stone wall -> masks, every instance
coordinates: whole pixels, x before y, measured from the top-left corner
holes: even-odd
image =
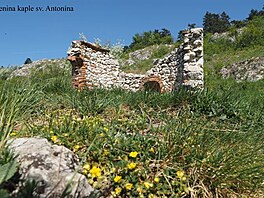
[[[120,70],[120,66],[117,60],[112,57],[109,53],[109,51],[98,46],[84,41],[73,41],[70,49],[68,52],[68,60],[72,63],[73,85],[77,88],[83,89],[84,88],[92,89],[96,87],[109,89],[115,87],[131,91],[135,91],[147,89],[153,89],[160,92],[170,92],[177,89],[181,86],[188,88],[203,88],[203,30],[200,28],[186,30],[183,34],[184,40],[181,45],[163,58],[156,61],[151,69],[144,74],[138,74],[126,73]]]

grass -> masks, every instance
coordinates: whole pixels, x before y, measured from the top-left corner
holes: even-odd
[[[18,164],[13,153],[8,149],[7,144],[7,140],[11,137],[16,135],[15,128],[20,125],[24,123],[30,116],[30,114],[34,113],[34,108],[38,100],[41,96],[41,92],[33,85],[29,87],[26,83],[21,81],[20,84],[15,83],[15,84],[9,81],[4,81],[6,82],[1,82],[0,91],[0,196],[4,198],[5,197],[9,197],[7,192],[13,189],[13,185],[10,180],[16,173],[18,169]]]
[[[13,66],[12,66],[8,68],[1,67],[0,70],[0,80],[6,80],[15,69],[17,69],[17,67]]]
[[[247,48],[240,50],[234,51],[236,50],[227,50],[220,53],[213,54],[209,55],[207,54],[207,50],[211,50],[205,48],[205,58],[204,56],[205,62],[205,76],[214,77],[212,78],[219,76],[219,71],[225,66],[231,65],[231,64],[235,63],[249,59],[253,57],[263,57],[264,55],[264,47],[262,46],[256,46],[251,48]]]
[[[34,77],[21,87],[30,87],[34,85],[42,94],[38,95],[38,104],[31,108],[29,117],[25,117],[14,124],[20,125],[20,129],[14,132],[16,137],[41,136],[56,144],[64,145],[76,153],[83,161],[82,173],[86,175],[90,183],[94,188],[99,189],[102,195],[106,197],[201,197],[228,197],[232,196],[259,197],[263,195],[263,168],[264,160],[263,143],[264,139],[263,132],[263,102],[264,98],[263,81],[251,83],[238,84],[231,80],[227,81],[222,80],[221,86],[217,84],[203,91],[194,93],[183,90],[177,93],[166,94],[148,93],[141,92],[133,93],[117,90],[108,91],[104,90],[85,91],[79,92],[70,87],[70,76],[60,79],[60,74],[66,75],[65,71],[56,72],[58,76],[53,76],[55,68],[41,74],[43,82],[39,81]],[[18,84],[23,79],[18,78],[12,80],[8,86]]]

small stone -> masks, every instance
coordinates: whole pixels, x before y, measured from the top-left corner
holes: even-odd
[[[184,47],[184,50],[189,51],[187,50],[191,50],[191,46],[189,45],[188,45]]]
[[[196,55],[196,53],[194,52],[190,52],[189,54],[190,58],[194,58]]]
[[[203,42],[200,40],[196,40],[192,43],[196,46],[198,46],[202,45]]]
[[[190,55],[189,54],[185,54],[183,60],[186,61],[190,60]]]
[[[184,43],[185,43],[189,42],[189,38],[187,37],[184,38]]]

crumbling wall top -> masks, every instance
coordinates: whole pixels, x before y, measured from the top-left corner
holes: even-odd
[[[96,44],[81,40],[79,41],[72,41],[74,42],[78,42],[83,46],[85,46],[92,49],[96,51],[105,52],[110,52],[110,50],[103,48],[100,46]]]

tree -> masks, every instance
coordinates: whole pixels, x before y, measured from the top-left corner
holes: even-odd
[[[188,24],[188,29],[196,28],[196,24],[194,23],[190,24]]]
[[[251,10],[248,17],[247,18],[248,21],[253,20],[254,17],[259,16],[264,16],[264,4],[262,10],[259,11],[254,9]]]
[[[231,23],[231,25],[235,27],[236,28],[241,28],[246,26],[247,24],[245,20],[232,20]]]
[[[219,15],[213,13],[207,12],[206,13],[203,19],[204,32],[207,33],[213,33],[217,32],[217,28],[216,27],[217,21],[219,21]]]
[[[220,14],[211,13],[207,11],[203,19],[204,32],[207,33],[217,33],[215,32],[221,33],[227,31],[230,26],[230,22],[229,21],[230,17],[224,12]]]
[[[29,58],[27,58],[25,62],[24,63],[24,64],[28,64],[32,63],[32,60]]]
[[[220,18],[220,26],[219,24],[220,31],[224,32],[224,31],[228,30],[228,29],[230,26],[230,21],[229,23],[230,17],[226,14],[228,13],[225,12],[221,13]]]
[[[161,38],[162,37],[166,37],[167,36],[171,37],[171,35],[170,31],[164,28],[163,28],[161,32],[160,33]]]
[[[153,31],[148,31],[144,32],[141,34],[135,34],[132,39],[133,40],[132,42],[126,50],[130,50],[133,51],[139,49],[141,49],[147,46],[158,44],[169,44],[173,43],[173,38],[169,30],[168,30],[164,28],[161,31],[156,29]]]

